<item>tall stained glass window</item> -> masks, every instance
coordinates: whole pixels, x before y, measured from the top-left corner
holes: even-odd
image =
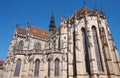
[[[101,58],[99,45],[98,40],[97,31],[95,27],[93,25],[92,30],[93,38],[95,50],[96,57],[98,69],[98,71],[103,71],[102,62]]]
[[[14,76],[19,76],[20,75],[21,63],[21,59],[18,59],[16,62],[15,73],[14,71]]]
[[[83,44],[84,53],[85,61],[86,72],[90,74],[90,66],[89,57],[88,48],[87,37],[86,32],[84,28],[82,28],[82,32]]]

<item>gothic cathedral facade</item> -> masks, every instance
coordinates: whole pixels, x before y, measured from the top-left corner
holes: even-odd
[[[17,25],[15,29],[13,37],[11,41],[8,54],[6,60],[4,64],[4,71],[3,78],[120,78],[120,60],[119,56],[118,51],[115,45],[106,19],[103,11],[99,12],[96,8],[92,10],[86,6],[83,6],[82,10],[77,11],[70,17],[68,19],[64,18],[61,19],[61,23],[58,29],[55,25],[54,15],[52,12],[52,14],[48,31],[40,28],[38,28],[28,23],[26,28],[23,28]]]

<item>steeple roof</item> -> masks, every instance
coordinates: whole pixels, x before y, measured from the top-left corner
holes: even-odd
[[[51,19],[50,20],[49,31],[54,31],[55,27],[56,29],[54,17],[54,12],[52,12]]]

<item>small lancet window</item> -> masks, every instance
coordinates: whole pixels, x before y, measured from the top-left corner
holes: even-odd
[[[54,40],[53,43],[53,48],[55,52],[56,49],[56,40]]]
[[[48,77],[50,77],[50,59],[48,59]]]
[[[38,58],[35,62],[35,67],[34,72],[34,76],[37,77],[39,76],[39,72],[40,64],[40,60]]]
[[[59,35],[58,42],[58,50],[60,50],[60,37]]]
[[[55,59],[55,76],[59,76],[60,75],[60,71],[59,73],[60,69],[60,60],[59,59]]]
[[[104,28],[103,27],[101,33],[102,37],[101,39],[102,43],[102,44],[107,43],[107,40]]]

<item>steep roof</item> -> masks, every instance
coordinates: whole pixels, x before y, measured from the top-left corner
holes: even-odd
[[[86,6],[83,7],[83,8],[78,11],[74,14],[73,15],[70,19],[71,23],[73,23],[75,18],[75,15],[77,15],[77,19],[82,18],[83,17],[85,12],[89,14],[92,14],[93,12],[91,9]]]
[[[17,32],[18,34],[27,35],[27,32],[25,28],[18,27],[17,30]]]
[[[0,60],[0,65],[3,65],[4,61]]]
[[[50,35],[49,32],[49,31],[41,29],[42,28],[38,28],[34,26],[29,25],[31,26],[28,26],[28,29],[31,31],[28,32],[27,28],[17,27],[17,34],[27,35],[29,33],[35,37],[41,38],[44,39],[48,39]]]
[[[48,39],[50,35],[49,32],[50,31],[43,30],[43,29],[32,26],[29,26],[30,30],[30,32],[33,36],[45,39]]]
[[[85,6],[86,7],[83,7],[79,12],[78,10],[77,15],[80,15],[84,13],[85,12],[89,13],[93,11],[89,8]]]

